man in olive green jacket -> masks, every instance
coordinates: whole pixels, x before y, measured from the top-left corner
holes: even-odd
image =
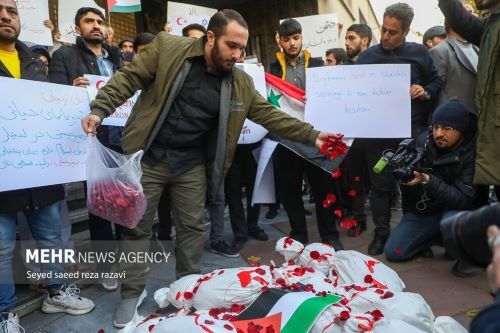
[[[163,32],[139,54],[135,56],[133,62],[116,73],[100,91],[91,105],[91,113],[81,121],[84,131],[94,134],[102,119],[112,114],[119,105],[138,90],[142,92],[126,124],[122,139],[122,150],[127,154],[143,149],[145,153],[142,163],[143,176],[141,180],[148,203],[146,213],[135,229],[122,231],[121,240],[149,240],[156,208],[162,191],[166,184],[171,188],[173,214],[176,218],[176,277],[198,272],[204,242],[203,210],[207,185],[206,168],[209,175],[208,187],[210,196],[214,196],[232,160],[243,124],[247,117],[279,136],[320,147],[331,134],[314,130],[312,126],[287,115],[274,108],[257,92],[250,77],[244,72],[233,67],[248,40],[248,27],[242,16],[233,10],[222,10],[211,17],[206,38],[196,39],[176,37]],[[127,271],[127,278],[122,287],[122,300],[115,316],[115,327],[123,327],[132,320],[136,309],[145,297],[146,269],[137,265],[121,267]],[[148,250],[147,246],[128,245],[138,242],[122,242],[122,251],[126,246],[129,251]]]
[[[466,11],[458,0],[439,0],[439,6],[454,31],[467,40],[480,48],[475,98],[478,115],[478,136],[476,146],[476,161],[474,183],[482,185],[496,185],[496,191],[500,196],[500,0],[476,0],[477,7],[490,13],[487,19],[483,21]]]

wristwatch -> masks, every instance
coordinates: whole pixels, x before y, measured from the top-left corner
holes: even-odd
[[[431,98],[431,96],[429,92],[425,90],[424,91],[424,96],[426,101],[429,101]]]

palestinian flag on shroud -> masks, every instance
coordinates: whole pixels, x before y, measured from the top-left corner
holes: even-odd
[[[305,104],[303,100],[305,95],[305,91],[269,73],[265,73],[266,86],[267,90],[268,101],[280,110],[300,120],[304,121]],[[340,156],[333,159],[326,157],[316,148],[312,146],[296,142],[279,137],[279,143],[311,162],[317,165],[326,171],[331,173],[338,169],[346,154]],[[352,144],[346,140],[347,145]]]
[[[285,290],[276,288],[272,288],[267,292],[263,292],[242,312],[238,316],[238,321],[233,323],[245,332],[247,323],[251,325],[260,325],[265,329],[270,322],[276,323],[277,319],[280,319],[280,327],[276,327],[276,324],[273,325],[274,332],[289,333],[308,333],[316,321],[326,308],[341,301],[342,297],[329,294],[322,296],[317,296],[313,293],[309,292],[289,292]]]
[[[119,13],[124,13],[139,12],[142,10],[141,5],[141,1],[139,0],[107,0],[108,7],[108,11],[110,12]]]

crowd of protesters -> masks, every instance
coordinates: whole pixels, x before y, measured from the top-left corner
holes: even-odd
[[[100,10],[89,7],[80,8],[75,15],[76,45],[64,45],[58,41],[57,31],[49,19],[43,23],[54,32],[54,47],[26,44],[18,39],[21,27],[15,0],[0,0],[0,76],[85,87],[90,83],[85,74],[113,77],[91,104],[91,113],[81,121],[84,131],[95,134],[103,145],[117,152],[126,154],[144,149],[142,183],[148,204],[144,217],[134,229],[127,229],[89,213],[88,225],[91,241],[173,239],[171,227],[175,226],[176,278],[199,272],[205,232],[204,221],[207,214],[210,221],[210,251],[228,257],[238,257],[249,237],[266,242],[270,237],[259,227],[260,205],[250,204],[258,165],[252,153],[261,143],[235,144],[245,118],[253,120],[284,140],[296,141],[307,149],[318,149],[331,134],[314,130],[312,126],[278,111],[254,90],[252,80],[233,67],[236,62],[244,62],[249,29],[243,17],[233,10],[222,10],[212,17],[207,28],[196,23],[184,27],[181,38],[164,31],[156,34],[144,32],[113,45],[113,31]],[[395,3],[384,10],[380,42],[373,41],[371,27],[357,22],[347,28],[344,47],[327,49],[324,59],[313,57],[303,46],[302,27],[296,19],[285,19],[277,28],[277,53],[267,72],[301,89],[306,87],[306,67],[375,64],[411,64],[411,135],[430,169],[415,171],[411,179],[401,183],[388,169],[378,173],[372,169],[384,152],[398,147],[400,139],[355,139],[340,167],[341,178],[335,178],[282,145],[278,145],[273,158],[278,203],[270,206],[266,218],[273,219],[282,205],[290,223],[290,237],[308,244],[306,216],[310,214],[303,204],[304,187],[309,189],[321,240],[339,251],[344,249],[337,227],[342,217],[356,222],[347,232],[348,237],[358,237],[368,228],[365,204],[368,198],[375,232],[367,251],[371,255],[385,254],[390,261],[404,261],[416,256],[433,256],[431,246],[442,244],[440,223],[444,218],[489,204],[500,197],[499,130],[500,108],[498,104],[500,0],[477,1],[477,7],[489,13],[488,20],[482,20],[470,5],[463,5],[457,0],[438,0],[446,19],[443,26],[435,26],[424,33],[422,43],[406,42],[414,15],[412,7],[404,3]],[[4,332],[21,332],[18,318],[12,311],[16,302],[12,266],[16,225],[24,223],[34,239],[40,241],[69,240],[71,232],[64,232],[70,225],[63,185],[52,185],[0,193],[0,311]],[[85,314],[94,308],[94,302],[80,296],[77,288],[58,280],[49,280],[44,287],[48,294],[41,311],[49,313]],[[121,283],[121,301],[116,310],[114,325],[120,329],[128,324],[146,295],[145,283],[149,268],[145,265],[133,275],[133,282]],[[100,125],[102,121],[138,89],[143,91],[134,109],[135,117],[124,127]],[[451,272],[462,277],[473,275],[480,269],[458,259]],[[390,226],[391,209],[399,200],[402,204],[403,216],[393,231]],[[227,204],[233,235],[232,242],[225,242],[224,211]],[[98,285],[110,292],[117,290],[120,283],[115,279],[100,279]],[[324,207],[323,198],[333,192],[338,199],[334,206]],[[62,271],[65,267],[54,265],[49,269]],[[103,263],[99,271],[113,270]]]

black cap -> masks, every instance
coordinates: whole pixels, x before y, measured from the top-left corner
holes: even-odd
[[[50,62],[51,58],[51,57],[47,46],[39,45],[34,45],[30,47],[30,49],[34,54],[38,55],[42,55],[46,57]]]
[[[447,34],[446,30],[444,26],[435,26],[430,28],[424,33],[423,38],[423,44],[426,44],[426,42],[434,37],[439,36],[446,36]]]
[[[453,127],[459,131],[464,134],[470,129],[471,121],[470,112],[464,104],[458,100],[450,100],[440,105],[434,112],[432,116],[432,121],[431,125],[436,125],[436,124]]]

